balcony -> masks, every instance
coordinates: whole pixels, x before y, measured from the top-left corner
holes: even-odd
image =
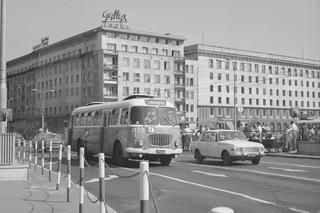
[[[104,63],[103,68],[106,70],[118,70],[118,65],[114,65],[110,64],[112,65]]]
[[[185,89],[185,84],[175,83],[174,86],[175,89],[179,88],[184,89]]]
[[[180,102],[185,103],[185,98],[183,97],[175,97],[174,100],[176,102]]]

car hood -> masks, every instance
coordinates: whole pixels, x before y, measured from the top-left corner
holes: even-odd
[[[220,144],[231,145],[239,147],[263,147],[263,145],[259,143],[255,142],[252,142],[244,140],[226,140],[218,143]]]

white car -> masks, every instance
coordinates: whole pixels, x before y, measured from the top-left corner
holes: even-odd
[[[253,164],[259,164],[261,157],[265,155],[264,151],[265,149],[261,143],[253,142],[248,141],[244,133],[238,130],[209,130],[202,133],[197,141],[192,141],[190,145],[190,150],[194,155],[194,157],[197,161],[197,163],[202,163],[205,158],[213,158],[222,159],[224,165],[231,165],[232,161],[243,160],[251,160]]]

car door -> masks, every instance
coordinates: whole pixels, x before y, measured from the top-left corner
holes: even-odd
[[[218,148],[217,133],[215,132],[211,132],[209,136],[209,138],[207,142],[207,146],[208,154],[207,152],[208,157],[216,158],[218,157],[219,147]]]
[[[201,155],[206,156],[207,156],[208,153],[207,149],[208,145],[207,145],[210,133],[208,132],[204,132],[201,136],[200,140],[198,144],[198,148],[201,154]]]

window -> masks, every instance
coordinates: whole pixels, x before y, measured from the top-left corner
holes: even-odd
[[[150,78],[150,74],[144,74],[144,82],[146,83],[150,83],[151,82]]]
[[[165,75],[164,78],[164,83],[166,84],[170,84],[170,76],[169,75]]]
[[[117,125],[118,121],[119,113],[119,109],[113,109],[110,116],[110,120],[109,124],[112,125]]]
[[[125,125],[123,124],[128,124],[129,112],[128,108],[123,108],[121,113],[120,124]]]
[[[221,69],[221,61],[219,60],[217,60],[217,69]]]
[[[146,53],[147,55],[148,51],[148,47],[142,47],[142,53]]]
[[[155,60],[154,63],[154,69],[160,69],[160,61],[159,60]]]
[[[134,58],[133,61],[133,67],[138,68],[140,68],[140,59],[138,58]]]
[[[134,82],[140,82],[140,73],[134,73]]]
[[[107,43],[107,50],[116,51],[116,44],[111,43]]]
[[[213,59],[209,59],[209,68],[213,68]]]
[[[161,75],[157,74],[155,76],[155,83],[161,84],[160,83],[160,76]]]
[[[168,61],[164,61],[164,69],[166,70],[170,70],[170,62]]]
[[[151,64],[149,59],[144,59],[144,68],[149,69],[151,68]]]

